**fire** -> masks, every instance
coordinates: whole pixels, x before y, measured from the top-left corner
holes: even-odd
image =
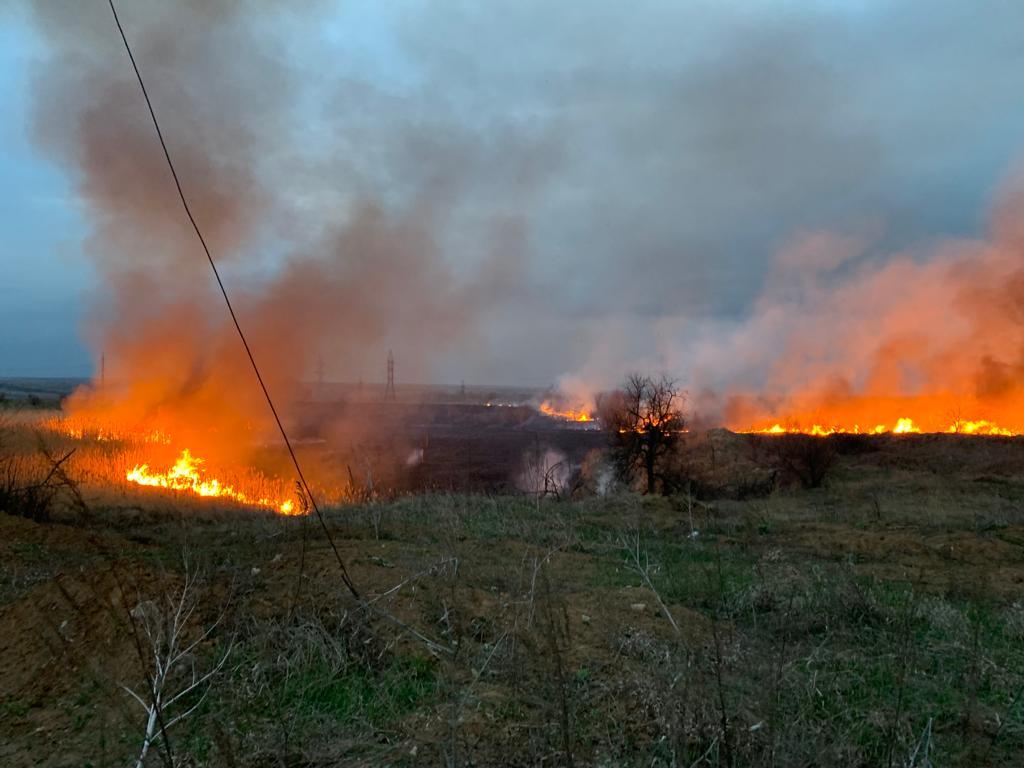
[[[139,443],[170,444],[172,440],[167,433],[159,429],[134,429],[126,426],[120,427],[96,419],[78,416],[62,416],[46,420],[43,425],[47,429],[73,439],[85,441],[110,442],[118,441]]]
[[[207,478],[205,471],[202,467],[204,460],[193,456],[188,449],[184,449],[172,467],[165,472],[153,472],[147,464],[137,465],[126,473],[126,479],[139,485],[187,492],[204,497],[216,497],[230,499],[242,504],[271,508],[285,515],[297,514],[293,500],[274,500],[267,498],[252,498],[215,478]]]
[[[1020,433],[1002,427],[988,420],[981,419],[974,421],[958,421],[951,425],[947,431],[951,433],[977,435],[1008,436],[1013,436]]]
[[[790,433],[823,436],[838,434],[951,434],[1007,437],[1024,435],[1022,415],[1011,399],[1001,403],[988,402],[975,397],[946,392],[914,395],[853,395],[840,391],[772,404],[771,398],[737,397],[730,404],[724,424],[734,431],[747,433],[782,434]]]
[[[595,421],[595,416],[588,410],[582,408],[571,408],[564,410],[557,409],[550,400],[544,400],[539,407],[540,412],[551,417],[567,421],[582,423],[586,423]]]
[[[883,423],[863,428],[856,423],[849,426],[813,424],[805,427],[795,423],[786,425],[776,422],[768,426],[737,430],[741,433],[774,435],[791,434],[802,434],[822,437],[839,434],[865,434],[870,435],[893,434],[920,434],[925,431],[912,419],[907,417],[899,417],[891,425]],[[955,434],[997,436],[1016,436],[1024,433],[1000,426],[992,421],[980,419],[975,421],[965,420],[955,420],[950,424],[937,429],[930,429],[927,431]]]
[[[246,451],[224,450],[223,432],[240,435],[240,443],[258,444],[258,435],[246,425],[226,424],[210,418],[186,419],[176,412],[138,408],[132,397],[118,402],[107,390],[84,386],[73,394],[66,405],[68,412],[42,421],[41,427],[76,442],[76,459],[89,480],[101,483],[115,483],[123,479],[143,487],[164,489],[233,501],[242,505],[271,509],[286,515],[299,514],[296,503],[289,493],[287,484],[275,477],[266,475],[249,465]],[[217,473],[210,472],[205,460],[194,452],[197,447],[202,456],[216,456]]]
[[[690,429],[678,423],[673,424],[670,420],[663,420],[659,417],[655,415],[651,415],[644,423],[640,424],[633,428],[620,427],[617,431],[621,434],[627,434],[631,432],[642,435],[647,433],[648,429],[655,429],[661,427],[662,433],[667,435],[676,434],[688,434]],[[784,431],[780,425],[776,425],[773,427],[764,431],[776,434],[780,433]]]
[[[904,417],[898,419],[892,431],[895,434],[899,434],[920,433],[922,430],[915,425],[912,419]]]

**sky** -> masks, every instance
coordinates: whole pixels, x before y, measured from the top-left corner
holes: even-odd
[[[91,374],[92,360],[77,333],[94,274],[79,248],[86,226],[65,172],[33,147],[27,122],[31,59],[40,54],[38,43],[25,27],[0,15],[0,93],[5,117],[0,123],[0,177],[3,181],[3,201],[0,205],[0,227],[6,235],[0,245],[0,342],[0,375],[21,376],[83,376]]]
[[[1017,166],[1024,143],[1024,3],[905,0],[878,2],[552,2],[499,0],[487,3],[356,0],[295,5],[253,2],[217,17],[146,2],[122,2],[126,30],[140,41],[140,65],[152,74],[171,145],[231,172],[244,191],[225,188],[246,234],[223,233],[229,288],[246,295],[306,254],[331,251],[343,263],[328,284],[348,276],[382,296],[377,312],[365,291],[338,288],[338,299],[364,308],[338,319],[336,335],[361,339],[327,358],[332,379],[380,378],[387,348],[394,348],[401,378],[417,381],[546,384],[580,375],[607,380],[638,366],[683,370],[691,350],[750,321],[779,251],[808,233],[827,232],[863,242],[858,259],[882,261],[910,250],[928,259],[928,243],[983,233],[995,195]],[[111,270],[141,258],[142,239],[112,236],[111,222],[144,232],[125,196],[105,196],[74,132],[78,120],[145,120],[144,104],[128,95],[116,114],[75,102],[73,61],[86,61],[98,78],[131,75],[103,2],[62,19],[25,7],[0,14],[1,176],[3,180],[0,375],[57,376],[88,374],[106,343],[103,330],[132,319],[138,308],[110,300]],[[160,186],[158,146],[141,144],[125,179]],[[192,57],[150,53],[146,41],[162,26],[176,31]],[[174,259],[203,259],[183,239]],[[74,42],[77,24],[88,29],[87,44]],[[181,216],[168,196],[160,215]],[[364,261],[390,265],[376,273]]]

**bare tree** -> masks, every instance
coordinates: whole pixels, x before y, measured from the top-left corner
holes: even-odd
[[[186,557],[183,584],[179,592],[166,594],[163,600],[141,602],[131,613],[132,627],[142,661],[149,657],[150,667],[146,674],[146,686],[138,691],[126,685],[121,686],[140,706],[146,714],[146,723],[140,752],[135,763],[136,768],[142,768],[151,747],[162,739],[169,763],[174,764],[166,734],[168,730],[195,712],[206,697],[214,677],[224,666],[232,650],[231,642],[219,655],[219,659],[204,671],[199,668],[196,656],[199,646],[208,640],[223,618],[223,613],[207,628],[193,628],[191,620],[198,604],[198,575]]]
[[[534,496],[538,509],[542,499],[550,497],[558,500],[567,488],[570,468],[564,455],[548,446],[544,446],[535,435],[531,448],[526,451],[523,458],[523,469],[518,479],[518,484],[523,491]]]
[[[610,436],[613,460],[620,479],[629,483],[638,475],[643,477],[647,493],[655,493],[660,479],[664,488],[666,459],[671,455],[685,426],[682,408],[684,396],[674,380],[664,375],[657,379],[639,374],[630,374],[620,389],[602,398],[599,407],[600,418]]]

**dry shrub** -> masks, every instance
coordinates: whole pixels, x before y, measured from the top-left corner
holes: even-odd
[[[35,452],[28,454],[9,451],[0,443],[0,513],[26,518],[38,522],[45,522],[50,520],[59,501],[65,496],[69,496],[76,504],[82,501],[76,485],[67,474],[65,466],[73,451],[66,452],[57,457],[41,445]]]
[[[38,469],[28,457],[20,456],[5,456],[0,459],[0,512],[41,522],[49,520],[56,490],[47,484],[41,483]]]

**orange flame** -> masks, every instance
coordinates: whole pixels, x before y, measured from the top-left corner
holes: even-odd
[[[206,478],[202,465],[205,460],[193,456],[189,450],[185,448],[171,469],[163,473],[151,471],[147,464],[137,465],[126,473],[126,479],[139,485],[188,492],[204,497],[216,497],[229,499],[247,505],[271,508],[285,515],[297,514],[293,500],[278,501],[267,498],[252,498],[230,486],[222,483],[214,478]]]
[[[805,427],[795,423],[787,425],[777,422],[767,426],[737,430],[741,433],[777,435],[786,434],[802,434],[821,437],[839,434],[871,434],[875,435],[888,434],[919,434],[924,431],[910,417],[900,417],[891,425],[877,423],[874,427],[862,428],[857,423],[850,426],[813,424]],[[999,425],[989,420],[955,420],[949,425],[933,431],[954,434],[991,436],[1015,436],[1023,433]]]
[[[171,444],[170,435],[159,429],[135,429],[115,426],[110,423],[87,417],[63,416],[48,419],[42,425],[50,430],[76,440],[88,440],[102,442],[121,441],[138,443]]]
[[[567,421],[583,423],[591,422],[595,421],[595,416],[587,410],[582,408],[572,408],[564,410],[557,409],[550,400],[544,400],[539,407],[540,412],[551,417]]]
[[[1008,436],[1012,436],[1020,434],[1009,429],[1001,427],[993,422],[984,419],[972,421],[959,421],[949,426],[947,431],[951,433],[977,435]]]

